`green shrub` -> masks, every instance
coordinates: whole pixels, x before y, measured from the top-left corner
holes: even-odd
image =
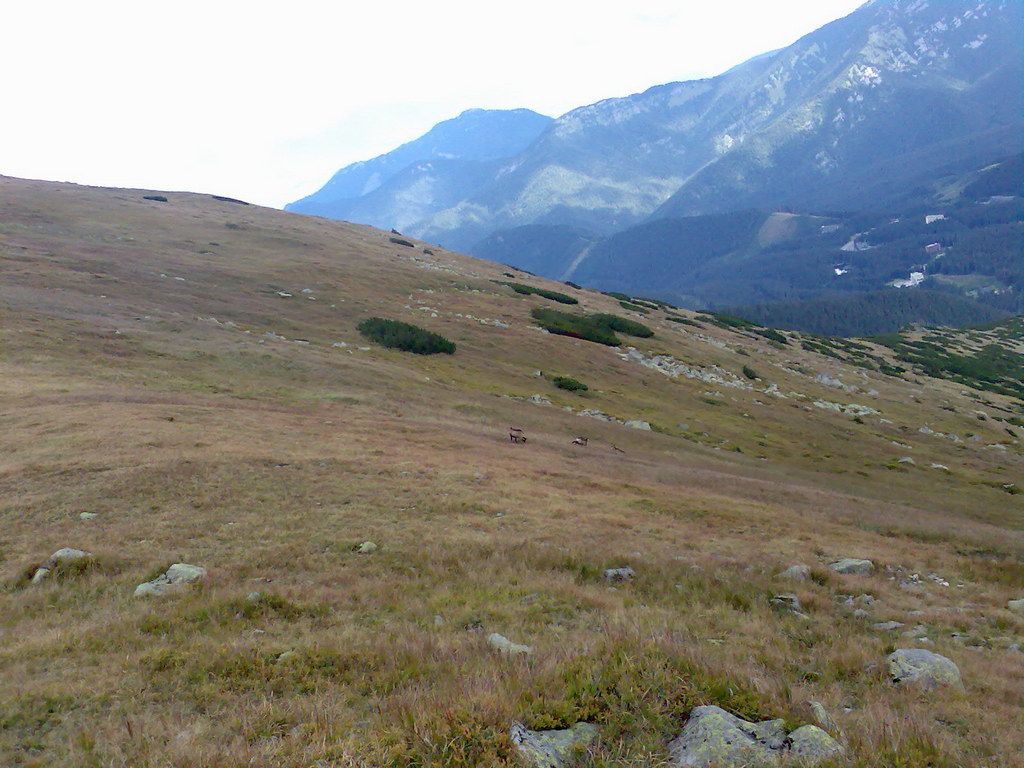
[[[389,242],[400,245],[408,247],[416,247],[413,243],[405,239],[398,237],[393,236],[389,238]]]
[[[168,200],[165,196],[161,195],[144,195],[143,199],[160,202],[168,202]]]
[[[619,304],[625,309],[643,314],[648,314],[649,310],[643,307],[633,303],[626,301],[620,300]]]
[[[772,341],[782,344],[788,344],[788,338],[776,330],[771,328],[758,328],[753,331],[754,333]]]
[[[742,369],[744,376],[751,380],[756,380],[760,378],[758,374],[751,367],[744,365]]]
[[[589,389],[587,385],[573,378],[564,376],[556,376],[552,378],[552,380],[556,387],[569,391],[586,391]]]
[[[621,332],[633,336],[643,338],[649,338],[654,336],[654,331],[642,323],[607,313],[600,313],[592,316],[594,320],[613,331]]]
[[[563,335],[612,346],[618,346],[620,341],[610,328],[595,321],[593,317],[571,314],[554,310],[541,308],[534,308],[531,312],[532,317],[544,328],[552,334]]]
[[[509,286],[517,293],[524,295],[537,295],[550,300],[565,304],[573,305],[578,304],[578,300],[565,294],[514,282],[507,282],[495,281],[503,285]]]
[[[456,348],[454,343],[440,335],[404,322],[375,317],[362,321],[356,329],[365,337],[386,347],[399,349],[418,354],[434,354],[438,353],[453,354]]]
[[[582,287],[574,282],[570,281],[563,281],[565,285],[580,290]]]

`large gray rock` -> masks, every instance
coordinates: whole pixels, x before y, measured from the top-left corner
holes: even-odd
[[[843,747],[824,730],[814,725],[804,725],[791,732],[789,736],[790,748],[790,753],[800,765],[811,766],[840,755],[843,751]]]
[[[716,706],[694,707],[682,732],[669,746],[671,764],[675,766],[694,766],[700,768],[741,768],[749,765],[764,766],[775,766],[780,764],[782,751],[785,745],[784,721],[780,719],[753,723],[741,719]]]
[[[796,729],[787,737],[782,719],[756,723],[745,721],[716,706],[703,706],[694,708],[681,734],[669,744],[671,765],[699,768],[766,768],[774,766],[791,765],[812,766],[842,753],[843,747],[818,726],[806,725]]]
[[[636,419],[628,420],[625,422],[625,426],[630,427],[636,429],[647,431],[651,431],[652,429],[651,425],[647,422],[642,420]]]
[[[897,650],[887,657],[888,668],[893,681],[900,685],[911,684],[926,690],[930,690],[945,686],[963,687],[959,669],[953,661],[945,657],[924,649],[914,648]]]
[[[829,565],[830,569],[837,573],[844,574],[868,574],[874,570],[874,565],[872,561],[864,559],[849,558],[845,558],[833,563]]]
[[[177,563],[170,566],[166,572],[152,581],[138,585],[134,593],[134,597],[162,596],[183,589],[189,585],[199,582],[205,579],[207,575],[206,569],[199,566],[182,563]]]
[[[578,722],[571,729],[540,731],[530,731],[520,722],[513,722],[510,731],[510,738],[524,762],[533,768],[567,768],[578,753],[584,750],[598,738],[598,728],[593,724]]]

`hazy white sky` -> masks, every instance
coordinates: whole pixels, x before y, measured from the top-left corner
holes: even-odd
[[[397,1],[241,0],[0,0],[0,174],[101,185],[212,192],[276,207],[316,190],[338,167],[385,152],[468,108],[529,108],[553,116],[603,98],[625,95],[665,82],[714,75],[758,53],[787,45],[802,35],[855,9],[863,0],[635,0],[602,3],[591,0],[519,0],[514,4],[469,0]]]

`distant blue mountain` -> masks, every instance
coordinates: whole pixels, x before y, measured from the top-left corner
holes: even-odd
[[[503,110],[471,109],[452,119],[439,123],[424,135],[372,160],[354,163],[340,170],[317,192],[286,206],[286,210],[352,221],[387,228],[405,226],[446,208],[471,195],[483,184],[492,180],[502,161],[521,152],[547,128],[552,119],[527,109]]]

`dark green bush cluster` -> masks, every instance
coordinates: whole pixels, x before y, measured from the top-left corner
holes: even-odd
[[[565,304],[573,305],[578,304],[578,300],[565,294],[535,287],[515,282],[504,282],[498,281],[500,285],[505,285],[513,289],[517,293],[524,295],[537,295],[550,300]]]
[[[669,314],[666,319],[673,322],[699,328],[704,328],[704,326],[697,322],[688,318]]]
[[[610,314],[576,315],[543,308],[534,308],[531,313],[534,319],[550,333],[572,337],[616,347],[621,343],[614,331],[641,337],[653,337],[653,331],[643,324]]]
[[[641,323],[615,315],[606,313],[602,313],[591,316],[596,320],[603,325],[614,331],[641,338],[651,338],[654,334],[653,330]]]
[[[165,196],[161,195],[144,195],[143,199],[160,202],[168,202],[168,200]]]
[[[752,332],[769,340],[782,344],[788,344],[788,339],[776,330],[771,328],[756,328]]]
[[[393,236],[389,238],[389,242],[407,247],[415,247],[414,243],[410,241],[403,238]]]
[[[745,377],[751,380],[756,380],[760,378],[758,374],[751,367],[744,365],[742,371]]]
[[[590,388],[585,384],[573,378],[564,376],[556,376],[552,378],[552,380],[556,387],[569,391],[586,391]]]
[[[620,300],[619,304],[625,309],[643,314],[648,314],[649,310],[639,305],[632,303],[628,301]]]
[[[363,321],[357,326],[357,330],[368,339],[384,346],[423,355],[440,353],[453,354],[456,348],[455,343],[437,334],[404,322],[374,317]]]

